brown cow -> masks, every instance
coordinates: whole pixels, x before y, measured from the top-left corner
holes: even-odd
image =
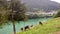
[[[30,26],[33,27],[33,25]]]

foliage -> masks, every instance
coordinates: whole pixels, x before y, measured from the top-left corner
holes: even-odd
[[[12,21],[13,26],[14,34],[16,34],[15,21],[22,21],[20,20],[24,21],[25,19],[25,13],[26,7],[25,9],[24,3],[23,5],[20,1],[16,0],[6,1],[8,0],[0,0],[0,8],[1,6],[0,11],[0,26],[9,22],[10,21]]]
[[[55,18],[60,17],[60,9],[57,14],[54,16]]]
[[[24,20],[26,15],[25,14],[26,8],[24,4],[17,0],[16,1],[12,1],[10,5],[10,9],[12,9],[11,12],[13,9],[13,15],[14,13],[13,18],[16,22],[17,21],[21,21],[22,20],[23,21]],[[9,16],[8,14],[9,20],[13,20],[12,19],[11,15],[12,17],[12,11]]]
[[[8,20],[7,19],[5,15],[7,11],[7,1],[5,0],[0,0],[0,26],[3,24],[7,23]]]
[[[20,20],[24,21],[26,18],[25,12],[26,10],[25,4],[20,2],[21,1],[16,0],[18,1],[12,1],[15,3],[11,3],[11,1],[4,0],[0,0],[0,14],[3,16],[0,16],[0,21],[1,23],[0,24],[3,23],[1,24],[6,23],[9,21],[12,21],[12,9],[13,11],[14,16],[13,14],[13,16],[15,21],[22,21]]]

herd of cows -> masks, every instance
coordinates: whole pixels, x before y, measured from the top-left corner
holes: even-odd
[[[23,27],[19,30],[24,31],[25,31],[32,28],[33,27],[34,27],[32,24],[31,26],[27,26]],[[41,22],[39,22],[39,25],[43,25],[43,23]]]

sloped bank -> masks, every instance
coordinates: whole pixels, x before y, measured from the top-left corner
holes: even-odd
[[[45,22],[43,26],[39,25],[38,25],[34,27],[30,30],[25,31],[21,32],[17,32],[17,34],[51,34],[56,31],[59,31],[60,29],[60,18],[53,18],[51,19],[46,22]]]

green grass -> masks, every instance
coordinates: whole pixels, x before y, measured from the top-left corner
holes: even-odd
[[[59,31],[60,29],[60,18],[53,18],[51,19],[46,22],[45,22],[43,26],[39,25],[36,26],[30,30],[28,30],[23,32],[19,32],[16,34],[51,34],[56,31]]]

